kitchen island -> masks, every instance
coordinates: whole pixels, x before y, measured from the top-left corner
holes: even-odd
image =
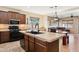
[[[59,52],[61,49],[62,39],[65,34],[54,33],[50,32],[43,32],[39,34],[35,34],[29,33],[25,31],[19,31],[24,34],[24,39],[21,39],[20,44],[21,42],[21,45],[24,49],[25,51],[34,52]]]

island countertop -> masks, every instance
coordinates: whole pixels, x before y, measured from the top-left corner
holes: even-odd
[[[19,31],[22,33],[26,35],[28,35],[38,39],[45,42],[52,42],[61,38],[64,36],[65,36],[65,34],[59,33],[46,32],[42,32],[42,34],[35,34],[29,33],[25,31]]]

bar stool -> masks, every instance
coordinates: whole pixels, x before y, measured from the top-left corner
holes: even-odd
[[[69,44],[69,39],[68,32],[66,31],[61,32],[65,34],[65,36],[63,38],[63,45],[65,45]]]

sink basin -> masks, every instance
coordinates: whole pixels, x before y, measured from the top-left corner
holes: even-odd
[[[36,34],[43,34],[43,32],[36,32],[32,31],[27,33]]]

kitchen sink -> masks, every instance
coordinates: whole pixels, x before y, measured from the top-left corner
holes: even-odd
[[[27,33],[36,34],[43,34],[43,32],[38,32],[32,31]]]

